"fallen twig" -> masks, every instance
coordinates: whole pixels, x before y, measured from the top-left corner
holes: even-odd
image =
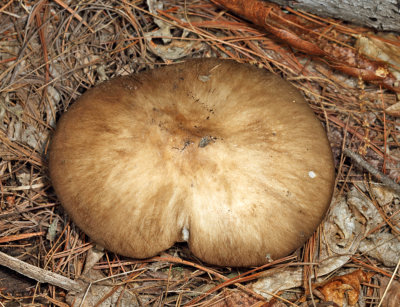
[[[390,188],[399,195],[400,195],[400,185],[393,181],[392,179],[385,175],[381,172],[377,170],[372,166],[368,163],[359,155],[346,148],[343,152],[346,156],[351,158],[355,164],[356,164],[369,172],[386,186]]]
[[[21,274],[37,281],[41,283],[48,283],[59,287],[64,289],[68,291],[83,291],[83,285],[78,282],[53,272],[42,269],[10,256],[0,251],[0,261],[1,265],[9,268]]]

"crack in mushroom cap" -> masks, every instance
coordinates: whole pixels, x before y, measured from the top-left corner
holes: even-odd
[[[261,69],[227,60],[197,59],[107,81],[89,90],[79,98],[61,118],[52,141],[49,159],[50,176],[60,201],[75,223],[96,242],[119,254],[136,258],[151,257],[170,247],[176,242],[186,240],[192,252],[203,261],[216,265],[237,266],[259,265],[287,255],[302,245],[315,230],[322,220],[331,200],[334,180],[334,169],[331,151],[324,129],[298,90],[285,81]]]

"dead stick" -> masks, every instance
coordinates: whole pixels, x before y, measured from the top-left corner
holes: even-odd
[[[0,251],[0,265],[7,267],[21,274],[37,281],[41,283],[48,283],[59,287],[68,291],[74,290],[75,291],[82,291],[83,287],[79,282],[75,281],[56,273],[42,269],[10,256]]]
[[[366,170],[370,173],[385,185],[394,191],[399,195],[400,195],[400,185],[395,182],[390,178],[379,171],[377,170],[363,159],[361,156],[353,152],[346,148],[343,152],[346,156],[351,158],[355,164],[356,164]]]

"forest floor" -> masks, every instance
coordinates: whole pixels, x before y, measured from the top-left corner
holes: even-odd
[[[0,262],[0,306],[69,306],[184,306],[379,306],[400,306],[400,274],[396,271],[400,258],[400,197],[397,183],[400,179],[399,84],[395,77],[400,66],[398,37],[373,33],[364,28],[276,7],[266,13],[275,11],[278,17],[267,27],[256,25],[207,0],[187,1],[73,1],[59,0],[22,1],[11,0],[2,2],[0,12],[0,251],[10,257],[15,268],[5,268],[4,256]],[[333,152],[336,170],[335,194],[328,215],[312,238],[299,250],[291,256],[258,268],[235,268],[210,266],[195,259],[184,244],[177,244],[159,256],[144,260],[129,259],[110,252],[97,251],[93,243],[67,217],[52,188],[47,169],[48,146],[58,118],[85,91],[104,80],[186,60],[203,57],[229,58],[265,69],[289,81],[302,92],[313,111],[325,127]],[[383,63],[358,57],[366,45],[376,53],[389,55]],[[47,271],[66,278],[64,285],[50,282]],[[22,273],[18,260],[31,265]],[[296,22],[301,25],[296,31],[290,27]],[[317,50],[317,39],[309,33],[322,38]],[[366,72],[355,76],[362,65]]]

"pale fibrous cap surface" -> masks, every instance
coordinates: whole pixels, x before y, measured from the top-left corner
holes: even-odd
[[[256,266],[287,255],[302,245],[318,227],[330,204],[334,181],[334,168],[330,147],[323,127],[299,92],[287,82],[264,70],[229,60],[197,59],[107,81],[89,90],[78,99],[60,119],[51,144],[49,159],[50,174],[54,188],[63,206],[77,225],[93,240],[113,252],[135,258],[147,258],[158,254],[180,241],[187,241],[193,254],[207,263],[225,266]]]

